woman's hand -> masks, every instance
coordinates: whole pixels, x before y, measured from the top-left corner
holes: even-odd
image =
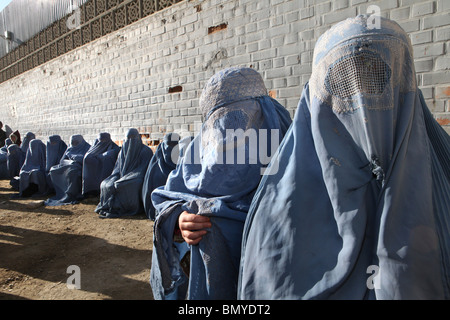
[[[199,243],[202,238],[207,232],[204,228],[210,228],[211,226],[210,218],[205,216],[194,214],[189,213],[185,211],[180,214],[178,221],[178,225],[181,232],[181,235],[188,245],[195,245]]]

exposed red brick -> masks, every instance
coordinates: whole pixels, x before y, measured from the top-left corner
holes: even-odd
[[[442,118],[436,118],[436,121],[442,126],[449,125],[450,123],[450,119]]]
[[[222,23],[222,24],[215,26],[209,27],[208,30],[208,34],[211,34],[215,32],[223,30],[227,28],[227,23]]]

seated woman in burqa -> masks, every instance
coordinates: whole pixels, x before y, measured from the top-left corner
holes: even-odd
[[[200,106],[204,120],[201,131],[188,146],[175,170],[170,173],[165,185],[153,190],[152,201],[156,211],[152,260],[150,282],[155,299],[236,299],[242,230],[251,200],[268,163],[289,127],[291,119],[288,111],[274,99],[269,96],[262,77],[257,71],[250,68],[229,68],[216,73],[207,83],[200,98]]]
[[[46,146],[40,139],[34,139],[30,141],[26,156],[25,161],[20,171],[19,180],[19,194],[15,197],[29,197],[33,196],[37,197],[45,195],[47,192],[47,186],[45,174],[46,156]]]
[[[93,146],[89,149],[84,158],[83,162],[82,185],[82,193],[84,197],[100,195],[100,185],[103,180],[110,176],[116,162],[120,148],[117,144],[112,141],[109,133],[104,132],[99,134],[99,136],[95,141]]]
[[[72,135],[70,141],[70,143],[59,164],[52,167],[49,172],[56,195],[45,202],[45,205],[50,206],[55,206],[78,203],[82,198],[82,171],[83,159],[86,153],[90,149],[90,144],[85,141],[82,135]]]
[[[12,144],[8,149],[8,169],[10,177],[10,184],[13,189],[19,191],[19,176],[22,165],[23,166],[27,153],[29,146],[31,140],[35,139],[35,134],[31,132],[27,132],[26,136],[20,146],[17,144]],[[20,141],[20,135],[19,138]]]
[[[132,216],[143,212],[142,196],[141,194],[145,173],[153,154],[152,150],[147,145],[143,144],[141,137],[137,129],[132,128],[128,131],[126,140],[123,144],[112,172],[110,176],[103,180],[100,186],[100,202],[95,210],[101,218],[115,218],[125,216]]]
[[[12,143],[11,139],[7,138],[5,141],[5,145],[4,146],[0,148],[0,179],[8,179],[10,178],[7,164],[8,154],[8,148]]]
[[[63,141],[59,135],[51,135],[48,140],[46,144],[46,167],[45,171],[46,175],[46,179],[49,193],[54,193],[54,189],[53,184],[51,180],[50,173],[50,169],[54,166],[59,164],[67,149],[67,144]]]
[[[165,185],[167,179],[171,171],[175,169],[178,160],[183,149],[192,141],[193,137],[187,137],[181,140],[179,135],[175,133],[170,133],[165,135],[163,141],[158,145],[155,153],[153,156],[147,169],[142,190],[142,195],[145,213],[150,220],[154,220],[155,216],[155,210],[151,200],[151,192],[158,187]]]
[[[273,162],[278,164],[278,169],[262,181],[252,202],[243,235],[239,291],[239,299],[323,299],[346,300],[369,299],[441,300],[450,298],[450,165],[450,137],[432,116],[417,85],[410,37],[396,22],[379,17],[362,15],[339,22],[318,39],[314,51],[311,77],[301,96],[292,126],[268,169],[270,174]],[[374,29],[373,18],[378,19],[380,26]]]

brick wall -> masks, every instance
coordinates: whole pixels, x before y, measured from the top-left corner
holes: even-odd
[[[96,40],[1,84],[0,89],[1,122],[23,132],[32,131],[41,139],[46,140],[50,134],[60,134],[66,142],[72,134],[82,134],[89,143],[102,131],[110,132],[115,141],[122,140],[129,127],[135,127],[150,140],[160,140],[166,132],[177,132],[184,135],[197,133],[202,120],[198,108],[198,99],[204,84],[214,73],[223,68],[238,65],[251,66],[261,73],[271,94],[294,115],[304,83],[309,79],[314,45],[318,37],[332,25],[346,18],[367,12],[368,5],[377,5],[381,10],[381,15],[395,20],[410,34],[414,49],[418,82],[430,108],[440,123],[450,132],[450,0],[423,1],[405,0],[382,0],[378,1],[348,0],[329,1],[325,0],[185,0],[126,27]]]

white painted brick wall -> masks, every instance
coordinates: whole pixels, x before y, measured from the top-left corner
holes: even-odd
[[[202,121],[198,107],[198,99],[204,84],[214,73],[223,68],[238,65],[252,66],[262,74],[268,88],[293,116],[303,87],[310,75],[312,55],[316,39],[333,24],[349,17],[366,12],[369,5],[379,5],[382,15],[395,20],[410,34],[414,49],[418,81],[429,107],[443,126],[450,132],[450,55],[450,1],[382,0],[375,1],[357,0],[204,0],[184,1],[86,45],[23,74],[0,85],[0,121],[24,133],[31,130],[40,138],[46,140],[50,134],[59,134],[67,141],[72,134],[82,134],[89,143],[102,131],[110,132],[115,141],[122,140],[129,127],[135,127],[142,133],[148,133],[152,139],[161,139],[165,133],[174,131],[184,135],[197,133]],[[208,28],[227,23],[227,28],[208,35]],[[169,93],[169,88],[182,86],[182,92]]]

